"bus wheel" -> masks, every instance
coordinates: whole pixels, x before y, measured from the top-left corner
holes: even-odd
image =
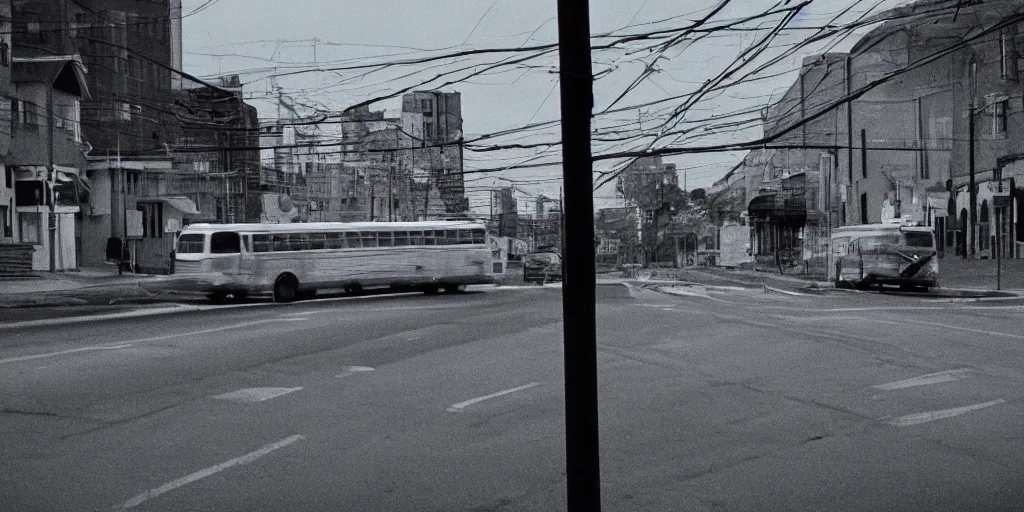
[[[275,302],[283,303],[293,301],[297,297],[298,291],[298,282],[294,276],[286,274],[279,277],[275,282],[273,293],[273,298]]]
[[[218,304],[222,304],[226,302],[228,294],[225,292],[215,292],[205,295],[211,302]]]

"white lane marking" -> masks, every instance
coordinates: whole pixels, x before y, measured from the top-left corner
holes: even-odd
[[[242,328],[274,322],[307,320],[302,318],[292,318],[290,319],[270,319],[247,322],[209,329],[182,333],[171,334],[147,338],[125,341],[115,345],[106,345],[92,346],[40,354],[0,359],[0,364],[6,364],[39,359],[92,351],[115,350],[131,347],[140,343],[159,341],[176,338],[192,336]]]
[[[113,350],[121,349],[133,346],[133,343],[128,343],[119,345],[103,346],[94,346],[48,353],[33,355],[16,357],[4,359],[0,359],[0,364],[7,364],[17,362],[33,360],[63,355],[90,351]]]
[[[483,401],[502,396],[539,386],[540,382],[535,382],[525,385],[501,391],[484,396],[475,398],[462,402],[454,404],[447,408],[447,412],[460,412],[467,407]]]
[[[969,377],[970,370],[966,369],[955,369],[924,375],[903,380],[886,383],[872,386],[875,390],[890,391],[914,387],[950,382],[964,379]]]
[[[370,367],[360,366],[351,366],[344,369],[345,373],[339,374],[334,377],[338,378],[342,378],[350,376],[358,373],[371,372],[376,370]]]
[[[774,318],[791,321],[817,322],[826,321],[862,321],[866,322],[875,320],[868,320],[862,317],[852,316],[816,316],[812,314],[810,315],[799,316],[781,315],[774,315]]]
[[[928,326],[939,327],[986,335],[1008,337],[1018,339],[1024,339],[1024,335],[1015,334],[995,331],[976,329],[953,325],[906,319],[901,322]]]
[[[764,290],[783,294],[791,296],[805,296],[806,294],[796,292],[788,291],[781,289],[772,287],[764,286]]]
[[[294,435],[280,441],[270,444],[250,453],[190,474],[153,489],[144,492],[128,500],[118,507],[122,510],[133,508],[149,500],[176,489],[230,468],[250,463],[272,452],[306,438],[301,435]]]
[[[369,312],[390,311],[421,310],[429,310],[452,309],[461,308],[465,305],[447,305],[445,306],[410,306],[394,307],[359,309],[346,310],[347,313]],[[291,317],[329,313],[334,314],[339,313],[336,308],[331,310],[318,310],[281,314],[280,317],[286,318]]]
[[[263,387],[261,388],[247,388],[211,397],[214,399],[227,400],[248,403],[255,403],[264,401],[297,391],[304,389],[301,387],[290,388],[272,387]]]
[[[25,328],[69,324],[69,323],[92,322],[96,322],[106,320],[113,320],[125,318],[132,318],[161,315],[171,313],[178,313],[188,311],[197,311],[202,310],[198,307],[186,305],[171,306],[173,307],[141,309],[121,313],[87,316],[66,317],[38,320],[16,322],[0,323],[0,328],[7,329]]]
[[[696,291],[691,291],[686,289],[680,288],[663,288],[661,291],[672,295],[693,297],[704,298],[710,299],[706,292]]]
[[[905,427],[957,416],[1007,402],[1001,399],[991,401],[972,405],[949,409],[936,411],[923,412],[885,420],[888,424],[900,427]]]

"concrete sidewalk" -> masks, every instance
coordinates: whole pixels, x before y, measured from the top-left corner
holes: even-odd
[[[0,295],[51,293],[98,287],[132,285],[155,279],[159,276],[144,274],[136,274],[126,273],[118,276],[116,264],[109,266],[85,268],[76,271],[58,272],[53,273],[41,272],[36,277],[8,278],[0,279]]]
[[[187,294],[171,292],[151,292],[143,288],[142,284],[159,281],[162,276],[126,273],[122,275],[118,275],[116,266],[88,268],[77,271],[53,273],[41,273],[36,277],[0,279],[0,308],[49,307],[126,304],[150,304],[196,300],[195,294]]]

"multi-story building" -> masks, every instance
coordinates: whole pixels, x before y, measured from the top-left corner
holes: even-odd
[[[461,109],[461,94],[457,92],[446,93],[439,91],[416,91],[402,96],[401,129],[420,145],[425,151],[419,155],[420,165],[428,172],[429,182],[439,190],[447,214],[460,215],[470,210],[465,192],[462,144],[463,136],[463,125]]]
[[[685,193],[679,187],[678,173],[675,164],[664,163],[660,156],[636,158],[622,173],[617,184],[617,192],[623,198],[626,207],[633,209],[636,213],[639,242],[647,250],[646,261],[660,261],[677,251],[664,243],[670,239],[664,235],[675,206],[683,206]]]
[[[515,237],[518,230],[518,207],[514,187],[502,187],[496,190],[492,190],[490,194],[490,214],[489,223],[493,232],[502,237]]]
[[[859,40],[848,54],[829,54],[805,59],[799,77],[780,102],[766,112],[765,135],[773,138],[767,148],[750,152],[742,173],[763,178],[747,207],[752,226],[752,251],[766,258],[786,253],[806,264],[824,259],[828,229],[839,225],[908,220],[935,227],[940,253],[990,255],[997,235],[1009,242],[1018,220],[1010,201],[1009,177],[1016,174],[1012,163],[1023,135],[1014,116],[1022,110],[1011,99],[1020,97],[1017,46],[1023,41],[1019,23],[1005,23],[1024,11],[1018,1],[996,0],[982,4],[947,5],[925,0],[881,15],[889,20]],[[969,189],[972,159],[978,188],[973,195]],[[1004,243],[1006,255],[1014,254],[1014,243]],[[995,226],[997,201],[1002,221]],[[772,149],[773,145],[798,149]]]
[[[180,82],[181,54],[180,18],[172,22],[171,11],[174,3],[180,13],[180,1],[156,0],[142,2],[135,0],[94,0],[73,15],[73,35],[89,72],[88,81],[92,98],[82,104],[83,135],[97,153],[119,152],[123,155],[167,155],[167,146],[176,143],[177,127],[173,110],[166,107],[176,100],[172,93],[174,83]],[[52,10],[85,4],[64,0],[49,0]]]
[[[4,157],[4,178],[0,193],[3,222],[0,241],[8,245],[0,256],[4,260],[24,258],[31,270],[65,270],[78,268],[81,255],[82,212],[89,207],[89,182],[83,178],[87,147],[82,141],[79,104],[89,97],[85,69],[70,36],[72,8],[48,12],[46,2],[32,1],[0,2],[0,17],[11,39],[0,43],[0,86],[7,100],[0,107],[0,118],[5,118],[11,129],[0,141],[0,149]]]

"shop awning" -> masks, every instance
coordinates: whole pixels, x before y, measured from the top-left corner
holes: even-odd
[[[186,215],[198,215],[201,213],[192,199],[182,196],[176,196],[168,197],[159,197],[158,199]]]

